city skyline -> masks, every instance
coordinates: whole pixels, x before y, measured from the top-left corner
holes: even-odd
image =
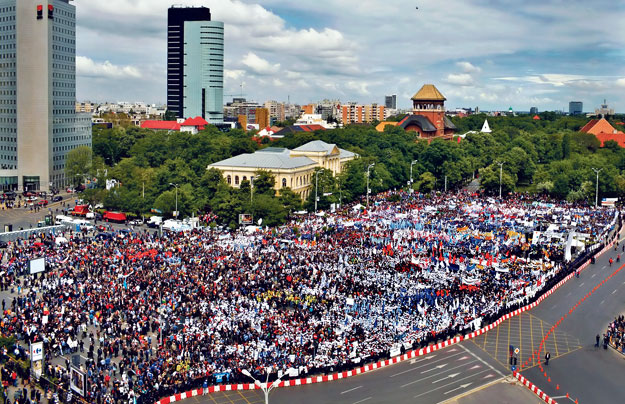
[[[625,14],[625,6],[602,0],[589,5],[580,1],[525,2],[521,5],[486,1],[450,1],[443,10],[432,1],[364,2],[345,1],[340,3],[303,1],[296,4],[273,0],[257,1],[180,1],[183,6],[208,6],[215,19],[226,23],[224,101],[242,92],[248,99],[290,101],[304,104],[326,98],[383,104],[385,95],[397,94],[399,108],[408,108],[411,95],[424,83],[434,83],[447,98],[449,108],[478,106],[485,110],[512,108],[526,111],[534,105],[540,110],[568,110],[569,101],[583,101],[585,110],[592,111],[605,99],[617,112],[625,110],[625,72],[623,68],[625,35],[617,19]],[[166,103],[166,73],[167,9],[172,2],[161,0],[114,0],[103,2],[77,1],[77,50],[78,100],[143,101],[154,103]]]

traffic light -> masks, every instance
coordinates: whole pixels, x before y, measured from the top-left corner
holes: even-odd
[[[38,20],[43,19],[43,6],[41,5],[37,5],[37,18]]]
[[[54,17],[54,6],[50,4],[49,6],[48,4],[48,19],[53,19]]]

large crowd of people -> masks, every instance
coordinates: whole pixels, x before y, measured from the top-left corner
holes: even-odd
[[[88,402],[119,402],[133,396],[144,402],[182,390],[216,382],[250,382],[241,372],[244,368],[259,378],[270,365],[283,379],[346,369],[481,326],[505,311],[531,301],[564,272],[577,251],[592,251],[618,224],[618,212],[612,208],[595,208],[514,196],[502,201],[465,193],[435,197],[393,192],[373,197],[369,210],[359,204],[324,216],[308,215],[279,228],[247,228],[231,232],[206,229],[160,235],[152,230],[114,233],[113,238],[66,233],[61,241],[50,236],[12,243],[2,256],[0,288],[4,291],[14,291],[16,296],[3,304],[0,331],[5,335],[15,335],[23,342],[45,341],[47,359],[77,352],[89,359],[85,368],[89,383],[86,393]],[[29,260],[44,256],[46,260],[46,272],[37,276],[28,275]],[[48,367],[62,380],[68,380],[67,367]]]
[[[614,321],[609,324],[606,332],[604,335],[605,344],[607,349],[608,343],[614,347],[618,351],[625,353],[625,316],[622,315],[615,318]]]

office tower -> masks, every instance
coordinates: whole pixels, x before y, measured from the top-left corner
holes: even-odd
[[[538,108],[536,107],[531,107],[530,110],[530,115],[534,115],[538,114]]]
[[[583,103],[579,101],[571,101],[569,104],[569,114],[572,115],[581,115],[583,112]]]
[[[397,95],[390,95],[385,97],[385,108],[388,109],[397,109]]]
[[[167,101],[168,109],[174,112],[178,118],[184,118],[200,116],[210,123],[223,123],[223,78],[224,56],[224,22],[211,21],[210,9],[203,7],[187,7],[173,6],[168,11],[168,44]]]
[[[47,190],[67,185],[72,179],[65,179],[65,161],[68,151],[82,145],[91,146],[91,123],[90,114],[79,114],[75,112],[76,65],[75,61],[76,25],[76,8],[66,0],[49,0],[45,2],[34,0],[0,0],[0,30],[3,45],[0,50],[0,188],[14,190]]]

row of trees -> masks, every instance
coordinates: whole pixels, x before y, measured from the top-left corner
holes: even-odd
[[[477,175],[487,193],[498,194],[500,184],[500,166],[503,192],[519,191],[540,193],[578,201],[592,199],[596,176],[592,168],[601,169],[599,188],[602,196],[617,196],[625,194],[625,149],[610,141],[602,149],[594,136],[578,132],[585,119],[545,115],[544,119],[536,121],[526,117],[506,117],[488,118],[493,133],[469,133],[461,142],[436,140],[430,143],[416,138],[414,133],[390,126],[381,134],[372,127],[355,126],[313,133],[301,132],[271,143],[272,147],[295,148],[310,141],[319,139],[359,154],[360,158],[350,162],[344,172],[335,178],[328,170],[320,170],[318,177],[318,209],[327,210],[331,204],[354,200],[366,194],[366,168],[375,162],[370,178],[371,193],[404,187],[409,183],[412,162],[413,187],[422,192],[462,187]],[[84,192],[85,199],[93,203],[103,202],[107,208],[145,215],[154,208],[170,214],[174,209],[176,196],[173,184],[178,184],[178,207],[182,216],[212,211],[217,214],[222,222],[235,226],[240,213],[251,213],[268,225],[282,223],[290,212],[315,209],[314,188],[307,200],[302,202],[290,189],[282,189],[278,196],[274,190],[275,180],[268,172],[259,172],[252,189],[250,182],[245,180],[237,190],[228,186],[218,170],[206,170],[210,164],[235,155],[254,152],[261,146],[247,133],[237,129],[225,134],[211,126],[197,135],[174,132],[156,132],[134,128],[117,127],[113,129],[95,129],[93,139],[93,157],[88,149],[79,149],[68,156],[67,174],[81,182],[86,178],[97,178],[95,187]],[[469,130],[479,130],[485,117],[480,115],[453,119],[461,134]],[[103,188],[107,178],[115,178],[120,185],[108,191]]]

